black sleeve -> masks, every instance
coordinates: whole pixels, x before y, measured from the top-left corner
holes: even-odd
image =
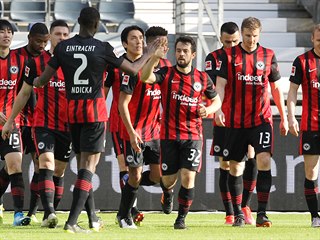
[[[215,73],[216,65],[216,60],[213,55],[212,53],[209,53],[206,58],[205,61],[205,71],[211,79],[215,85],[216,82],[216,77]]]
[[[217,92],[215,91],[213,82],[210,78],[209,76],[207,79],[207,86],[205,90],[204,88],[204,93],[208,99],[212,99],[216,97],[217,96]]]
[[[24,80],[25,82],[30,85],[33,85],[34,78],[38,77],[37,73],[36,66],[34,59],[30,58],[26,65],[25,70],[24,77],[25,75]]]
[[[273,55],[271,65],[271,72],[269,77],[269,81],[272,82],[274,82],[280,79],[281,77],[279,70],[279,68],[277,60],[275,55]]]
[[[107,69],[106,70],[106,80],[104,84],[104,86],[110,88],[113,84],[115,76],[114,69],[115,68],[111,65],[108,65]]]
[[[138,78],[137,76],[123,75],[121,81],[120,91],[122,91],[130,95],[134,94],[133,93],[138,80]]]
[[[157,83],[161,84],[165,78],[167,73],[168,73],[168,67],[166,66],[167,67],[163,67],[156,71],[154,73],[156,77],[156,83]]]
[[[303,76],[303,72],[301,62],[299,58],[297,57],[294,61],[292,67],[291,74],[289,80],[289,81],[294,83],[298,85],[300,85],[302,82]]]
[[[228,79],[228,60],[227,55],[225,51],[223,51],[219,56],[217,60],[216,61],[216,66],[214,70],[214,74],[217,76],[219,76],[225,79]]]
[[[122,56],[119,57],[117,52],[116,51],[108,42],[104,42],[105,46],[106,53],[106,57],[105,55],[107,62],[108,62],[114,66],[115,68],[119,68],[123,61],[124,61],[124,57]]]

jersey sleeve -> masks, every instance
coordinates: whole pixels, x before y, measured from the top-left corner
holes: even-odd
[[[33,85],[34,78],[38,77],[37,76],[36,64],[34,60],[34,59],[30,58],[32,59],[29,59],[26,65],[25,69],[24,78],[24,82],[25,82],[29,85]]]
[[[302,82],[303,77],[303,73],[300,59],[297,57],[294,61],[292,67],[291,73],[290,76],[289,81],[294,83],[298,85],[300,85]]]
[[[54,69],[56,69],[57,70],[60,66],[57,56],[59,55],[59,48],[60,50],[59,46],[62,44],[58,44],[55,48],[53,54],[48,62],[48,65]]]
[[[269,77],[269,81],[272,82],[274,82],[280,79],[281,77],[279,70],[279,68],[277,60],[275,55],[273,55],[271,65],[271,72]]]
[[[228,60],[227,53],[224,51],[222,51],[222,52],[218,57],[216,60],[216,65],[213,74],[216,76],[214,77],[219,76],[225,79],[228,79]]]
[[[121,86],[120,87],[120,91],[125,92],[127,94],[132,95],[133,93],[138,80],[136,76],[124,75],[122,78]]]
[[[114,67],[112,65],[108,65],[107,69],[106,70],[106,80],[104,84],[104,86],[110,88],[113,84],[115,75],[114,71]]]
[[[122,56],[118,56],[118,54],[116,50],[107,42],[103,43],[105,44],[106,56],[105,55],[107,62],[108,62],[114,66],[115,68],[119,68],[123,61],[124,61],[124,57]]]
[[[205,61],[205,71],[211,79],[215,85],[216,82],[216,76],[215,72],[216,66],[216,59],[214,57],[212,53],[209,53],[206,58]]]
[[[158,70],[154,72],[156,79],[155,83],[162,83],[165,78],[167,73],[168,73],[168,67],[163,67]]]
[[[209,76],[207,79],[207,86],[205,90],[204,91],[205,96],[209,99],[212,99],[216,97],[217,96],[217,92],[215,91],[213,82],[210,78]]]

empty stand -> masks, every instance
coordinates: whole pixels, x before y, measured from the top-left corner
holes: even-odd
[[[44,22],[46,17],[46,1],[42,0],[27,1],[23,0],[12,0],[10,6],[10,19],[14,21],[29,22]]]
[[[146,31],[148,28],[148,24],[145,22],[141,20],[137,19],[126,19],[119,23],[119,25],[117,31],[118,33],[122,32],[123,29],[127,27],[132,25],[136,25],[140,27],[143,31]]]
[[[125,19],[134,18],[135,9],[134,4],[132,0],[99,0],[97,4],[97,8],[100,13],[100,17],[103,22],[114,23],[119,23]]]
[[[54,18],[57,19],[61,19],[71,23],[76,22],[82,9],[86,7],[90,7],[91,6],[91,2],[87,0],[71,0],[67,1],[63,0],[55,0],[54,5]]]

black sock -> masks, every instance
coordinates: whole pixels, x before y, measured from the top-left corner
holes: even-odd
[[[21,212],[23,211],[24,197],[24,184],[23,180],[22,173],[17,173],[9,175],[9,176],[11,184],[11,193],[13,198],[14,212]]]
[[[89,191],[89,194],[87,199],[85,203],[85,207],[89,221],[91,222],[95,222],[98,221],[98,218],[95,212],[95,206],[94,195],[92,187],[91,188]]]
[[[53,180],[53,171],[48,169],[39,169],[39,190],[42,203],[44,210],[44,215],[43,219],[44,219],[48,218],[49,214],[53,213],[55,212],[53,204],[55,191],[55,186]]]
[[[92,187],[92,184],[91,184],[93,173],[88,170],[84,169],[80,169],[78,172],[78,176],[75,185],[73,192],[73,199],[71,208],[67,222],[67,223],[71,225],[75,225],[82,210],[83,209],[89,195],[89,192]]]
[[[27,216],[30,216],[36,214],[36,210],[37,211],[40,198],[39,190],[38,185],[39,174],[35,172],[34,173],[32,180],[30,184],[30,199],[29,210]]]
[[[53,176],[53,180],[55,187],[54,204],[54,209],[56,210],[62,198],[64,190],[64,176],[62,177]]]
[[[245,163],[245,167],[243,175],[243,194],[241,206],[244,207],[249,206],[251,200],[252,194],[256,185],[257,173],[256,160],[253,158],[249,158]]]
[[[236,216],[242,213],[241,206],[242,199],[243,183],[242,175],[238,176],[233,176],[229,174],[228,184],[232,200],[233,207],[235,216]]]
[[[129,217],[131,213],[131,209],[136,198],[138,189],[133,187],[128,183],[127,183],[123,189],[122,191],[120,204],[119,215],[121,218],[121,219]]]
[[[140,184],[142,186],[152,186],[156,184],[156,183],[150,180],[150,171],[144,171],[142,174],[142,176]]]
[[[266,212],[266,210],[269,198],[272,181],[271,170],[265,171],[261,171],[259,170],[258,172],[256,189],[257,191],[258,204],[258,208],[257,212]]]
[[[229,171],[221,168],[220,169],[219,183],[220,193],[225,209],[227,217],[229,215],[234,215],[234,213],[232,205],[231,197],[229,189],[228,184]]]
[[[195,188],[187,189],[182,186],[181,187],[179,191],[178,198],[179,207],[178,211],[178,215],[177,219],[182,220],[184,220],[186,217],[192,204],[194,197],[195,193],[194,189]]]
[[[10,182],[10,179],[8,174],[6,170],[5,171],[5,167],[3,167],[0,171],[0,196],[2,197],[3,195],[6,191]]]
[[[318,192],[318,188],[317,179],[315,180],[309,180],[306,178],[305,177],[304,188],[304,193],[308,208],[312,218],[317,217],[319,217],[318,210],[318,198],[317,196]]]

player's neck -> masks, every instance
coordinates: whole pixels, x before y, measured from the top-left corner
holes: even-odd
[[[0,47],[0,57],[3,58],[4,58],[9,54],[10,50],[8,47]]]
[[[319,57],[320,57],[320,51],[318,51],[315,47],[314,49],[314,53]]]
[[[135,54],[130,54],[132,53],[128,52],[127,51],[126,56],[129,60],[133,62],[140,58],[141,58],[141,57],[140,53],[139,55]]]
[[[254,51],[258,48],[258,47],[257,43],[256,45],[251,47],[247,47],[245,44],[241,43],[241,47],[247,52],[250,53]]]
[[[189,64],[188,66],[183,68],[178,66],[177,64],[176,66],[178,71],[182,73],[187,74],[191,72],[192,68],[191,64],[190,66]]]

